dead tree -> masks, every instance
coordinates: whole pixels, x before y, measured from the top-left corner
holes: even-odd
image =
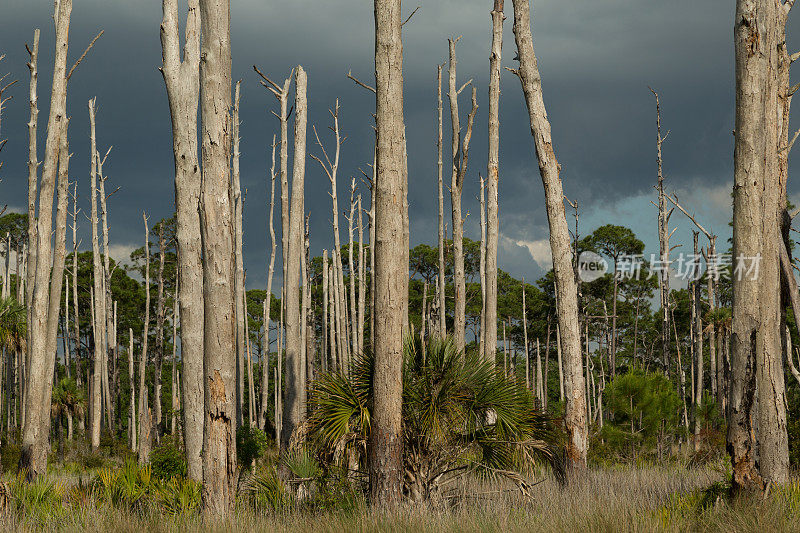
[[[586,403],[579,330],[577,294],[572,264],[572,253],[563,200],[563,191],[560,175],[560,167],[554,152],[551,135],[551,128],[544,105],[541,81],[531,33],[530,6],[527,0],[514,0],[514,31],[520,65],[516,73],[520,79],[529,114],[530,124],[545,192],[555,279],[560,345],[564,354],[566,399],[565,412],[565,423],[568,435],[567,454],[568,467],[582,471],[586,465],[588,446],[588,429],[586,417]]]
[[[473,122],[477,109],[476,88],[472,89],[472,109],[469,115],[466,131],[462,138],[459,113],[458,96],[467,86],[471,84],[471,80],[458,89],[456,83],[456,61],[455,46],[460,37],[456,39],[449,39],[449,86],[448,95],[450,104],[452,133],[452,170],[450,191],[451,195],[453,239],[454,277],[454,300],[455,304],[454,319],[454,332],[456,349],[463,352],[465,345],[465,332],[466,286],[463,245],[463,233],[462,202],[463,181],[466,173]]]
[[[182,414],[184,443],[187,457],[188,477],[199,482],[203,476],[201,451],[203,446],[204,404],[203,366],[204,334],[203,275],[199,205],[201,186],[201,174],[198,156],[198,135],[197,112],[199,99],[200,31],[200,13],[198,0],[187,0],[188,10],[185,27],[185,45],[181,59],[177,0],[162,0],[163,17],[161,25],[162,63],[161,71],[166,85],[172,124],[175,177],[176,233],[178,259],[180,335],[182,368]]]
[[[375,28],[376,118],[377,133],[375,196],[375,242],[375,336],[373,340],[375,363],[373,387],[383,393],[375,396],[370,434],[369,459],[370,494],[373,504],[389,506],[398,503],[401,497],[402,451],[402,387],[403,327],[408,306],[408,249],[405,201],[397,201],[398,197],[405,198],[407,182],[403,104],[401,0],[374,0]]]
[[[146,366],[148,358],[148,350],[150,315],[150,263],[148,218],[144,212],[142,213],[145,232],[145,315],[142,337],[142,349],[139,364],[139,441],[138,458],[139,464],[148,464],[151,447],[150,408],[148,403],[147,390],[145,379]],[[96,378],[94,382],[96,387],[98,382]]]
[[[337,98],[334,110],[330,111],[333,121],[333,129],[336,145],[333,159],[332,161],[320,140],[315,128],[313,126],[316,142],[324,156],[324,160],[311,153],[311,157],[319,163],[328,177],[331,184],[332,216],[332,224],[334,236],[333,262],[335,271],[335,294],[337,309],[334,320],[336,319],[338,356],[343,369],[347,370],[349,358],[348,326],[345,284],[344,284],[339,227],[337,191],[337,177],[341,146],[346,139],[341,137],[339,126],[339,103]]]
[[[658,226],[660,261],[659,283],[660,291],[660,299],[662,311],[661,335],[662,353],[665,364],[669,368],[670,334],[670,327],[669,323],[670,317],[670,301],[669,297],[670,287],[669,270],[671,249],[669,243],[672,234],[669,230],[669,221],[674,209],[668,209],[667,201],[668,197],[665,193],[663,169],[662,146],[669,133],[662,137],[661,126],[660,99],[658,93],[651,89],[656,100],[657,136],[656,144],[657,154],[658,181],[656,187],[658,194]]]
[[[444,226],[443,157],[443,111],[442,88],[442,71],[443,65],[437,65],[437,74],[438,130],[437,147],[438,193],[439,199],[438,238],[438,278],[437,283],[438,305],[439,311],[438,320],[439,334],[440,338],[444,338],[446,334],[446,301],[445,290],[446,286],[445,269],[445,249]]]
[[[480,230],[481,234],[479,267],[481,294],[480,334],[479,349],[479,354],[485,357],[484,335],[485,331],[486,309],[486,222],[485,195],[485,181],[482,175],[479,175],[480,181],[480,196],[479,200],[480,210]],[[526,373],[526,379],[530,378]]]
[[[359,253],[358,262],[358,315],[357,319],[358,329],[358,354],[364,353],[364,327],[366,296],[366,278],[365,253],[363,235],[362,199],[360,193],[357,201],[358,223]]]
[[[136,396],[136,388],[134,385],[134,350],[133,329],[129,328],[128,368],[130,388],[129,423],[129,445],[134,453],[138,452],[137,437]]]
[[[153,431],[156,442],[160,443],[160,438],[162,419],[161,395],[162,387],[162,372],[164,356],[164,325],[166,317],[164,279],[164,273],[166,250],[166,239],[164,235],[164,220],[158,223],[159,257],[156,314],[156,348],[153,385],[154,395],[154,410]]]
[[[239,149],[240,139],[239,133],[240,127],[239,117],[240,91],[241,80],[235,84],[235,93],[231,119],[232,125],[232,158],[231,175],[228,192],[232,211],[231,216],[233,221],[234,249],[233,262],[234,266],[235,318],[236,344],[236,355],[237,427],[243,426],[245,365],[245,327],[246,315],[245,306],[244,269],[242,253],[243,239],[242,214],[242,200],[239,165],[240,153]]]
[[[264,307],[264,347],[262,353],[262,379],[261,402],[258,425],[262,430],[266,430],[266,426],[269,392],[269,326],[272,292],[272,284],[277,244],[275,234],[273,222],[274,218],[275,190],[275,151],[276,145],[275,138],[273,135],[272,152],[272,165],[270,171],[270,189],[269,230],[271,249],[267,281],[267,289]]]
[[[735,489],[762,489],[766,481],[781,483],[788,479],[788,454],[783,375],[780,297],[777,275],[778,249],[784,206],[780,205],[780,174],[777,154],[778,150],[777,114],[778,106],[777,74],[778,25],[785,17],[794,2],[781,3],[769,0],[738,0],[735,20],[736,112],[734,169],[733,254],[735,263],[758,257],[762,258],[758,276],[733,276],[731,377],[729,393],[727,447],[733,466],[733,484]]]
[[[504,0],[494,0],[494,7],[491,13],[492,23],[492,40],[490,62],[489,99],[488,109],[489,141],[487,175],[486,248],[485,271],[486,280],[485,333],[482,331],[485,358],[493,362],[495,358],[497,339],[497,263],[499,232],[499,212],[498,201],[499,179],[499,109],[501,64],[503,37]]]
[[[350,202],[350,215],[346,217],[348,221],[348,234],[349,238],[348,253],[349,283],[349,293],[351,336],[351,353],[357,354],[359,350],[358,343],[357,309],[356,280],[356,271],[354,261],[354,228],[356,208],[355,196],[356,188],[356,181],[353,177],[351,181]]]
[[[92,242],[94,306],[93,322],[94,342],[94,359],[93,372],[91,441],[92,449],[96,451],[100,443],[103,379],[104,360],[107,355],[106,340],[106,322],[105,318],[106,308],[104,278],[98,231],[97,177],[100,160],[96,147],[96,99],[90,99],[89,104],[90,138],[90,181]]]
[[[280,444],[282,451],[287,451],[295,429],[300,425],[304,417],[306,406],[306,398],[304,384],[305,368],[303,362],[303,326],[301,322],[300,280],[301,276],[300,266],[303,253],[304,185],[305,171],[307,117],[307,74],[299,65],[296,69],[295,88],[295,127],[293,177],[291,196],[289,235],[285,289],[283,294],[285,311],[287,378],[286,396],[283,408],[283,425]]]
[[[233,510],[236,484],[235,396],[236,358],[231,348],[236,343],[235,318],[234,245],[232,211],[228,194],[230,175],[231,139],[231,83],[230,0],[200,0],[201,38],[201,54],[200,85],[203,89],[200,99],[202,122],[202,184],[200,206],[203,260],[203,282],[204,328],[204,394],[205,412],[203,450],[203,502],[206,513],[210,515],[226,516]]]

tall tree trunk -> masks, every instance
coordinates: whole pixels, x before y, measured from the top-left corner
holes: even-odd
[[[354,229],[356,206],[355,198],[356,186],[355,177],[351,181],[350,204],[350,213],[348,219],[348,234],[349,238],[348,253],[349,283],[349,292],[351,335],[351,350],[354,355],[358,353],[357,299],[356,290],[356,270],[354,260]]]
[[[524,345],[525,369],[525,378],[527,387],[529,390],[531,385],[530,380],[530,366],[528,346],[527,317],[525,290],[525,282],[523,277],[522,279],[522,313],[523,323]]]
[[[164,325],[166,317],[164,282],[164,272],[166,249],[166,240],[164,235],[163,220],[158,226],[159,252],[158,283],[156,321],[156,348],[153,387],[154,393],[153,404],[154,408],[153,433],[157,443],[160,442],[161,427],[162,421],[162,408],[161,404],[162,396],[162,372],[164,356]]]
[[[98,449],[100,442],[100,437],[102,413],[102,401],[104,360],[107,356],[106,337],[104,272],[102,266],[98,229],[97,180],[99,157],[96,147],[96,99],[92,98],[89,103],[90,137],[90,177],[92,244],[93,272],[93,299],[94,311],[93,315],[94,349],[92,412],[91,443],[93,452]]]
[[[692,327],[694,327],[695,355],[696,368],[695,375],[696,379],[694,405],[695,403],[694,448],[696,452],[700,452],[701,446],[700,434],[702,427],[700,415],[703,400],[704,378],[703,335],[702,308],[700,273],[697,271],[695,279],[692,283],[693,298],[694,310]],[[699,257],[698,240],[699,235],[697,231],[693,232],[694,251],[695,257]]]
[[[405,171],[405,132],[403,110],[402,39],[401,0],[374,0],[377,146],[376,155],[376,177],[374,186],[375,268],[372,275],[375,282],[375,336],[373,340],[375,363],[373,378],[373,389],[382,392],[374,398],[369,450],[370,497],[373,504],[390,506],[398,503],[401,497],[402,451],[402,371],[404,314],[407,308],[408,251],[404,233],[406,212],[403,201],[397,201],[397,196],[405,196],[407,175]]]
[[[307,75],[302,66],[296,68],[295,89],[295,138],[293,176],[291,199],[287,263],[284,298],[286,313],[286,357],[287,385],[285,402],[283,408],[283,425],[280,442],[282,451],[288,451],[290,441],[296,428],[300,425],[304,417],[306,406],[305,390],[302,385],[305,372],[303,356],[300,291],[301,261],[304,248],[303,240],[305,159],[306,155],[307,108]]]
[[[465,177],[474,116],[477,111],[476,90],[473,86],[472,107],[468,121],[467,130],[463,137],[463,147],[459,114],[458,95],[466,85],[459,89],[456,85],[456,61],[455,46],[458,39],[449,39],[449,88],[448,95],[450,104],[452,132],[452,160],[451,193],[454,263],[454,299],[455,303],[454,320],[454,334],[457,351],[463,352],[465,345],[465,330],[466,288],[463,241],[462,194],[464,177]]]
[[[770,145],[765,106],[770,90],[769,68],[771,52],[778,47],[774,40],[775,0],[737,0],[735,28],[736,86],[736,113],[734,174],[733,258],[762,256],[764,237],[763,218],[765,182],[765,174],[770,171],[769,152],[775,148]],[[755,403],[758,378],[765,338],[761,316],[762,280],[743,276],[733,281],[732,326],[732,353],[728,416],[727,448],[733,464],[733,484],[736,489],[763,488],[763,481],[756,465],[756,446],[753,420],[758,414]],[[766,393],[758,404],[768,401]]]
[[[133,329],[129,327],[128,369],[130,387],[129,423],[129,442],[131,449],[134,453],[138,452],[136,423],[137,419],[136,414],[136,388],[134,382],[134,352]]]
[[[235,276],[234,281],[235,303],[234,308],[235,312],[236,354],[237,427],[243,425],[244,401],[245,366],[246,351],[245,344],[245,323],[246,317],[245,306],[244,269],[242,251],[243,228],[242,223],[242,201],[239,166],[240,153],[239,148],[240,138],[239,133],[240,127],[239,116],[240,94],[240,79],[235,86],[234,104],[232,111],[232,159],[231,178],[229,182],[229,195],[232,212],[234,243],[234,251],[233,260]]]
[[[272,292],[272,285],[277,244],[275,234],[273,222],[274,218],[275,190],[275,139],[273,136],[272,153],[272,166],[270,172],[270,190],[269,229],[271,248],[268,272],[266,297],[264,305],[264,347],[262,351],[262,379],[261,402],[258,425],[262,430],[266,430],[266,425],[269,395],[269,356],[270,352],[269,335],[269,326]]]
[[[366,296],[366,274],[363,224],[362,209],[362,198],[359,193],[358,200],[358,231],[359,245],[358,268],[358,278],[359,282],[358,293],[358,315],[357,319],[358,331],[358,354],[364,354],[364,327]]]
[[[72,269],[71,273],[72,277],[72,289],[74,325],[75,365],[76,385],[80,388],[82,384],[81,357],[80,328],[80,321],[78,297],[78,251],[77,228],[77,214],[79,210],[77,206],[77,200],[78,196],[77,189],[78,183],[76,179],[74,186],[74,191],[72,195],[73,200],[72,223],[71,227],[72,231]]]
[[[139,443],[138,456],[139,464],[148,464],[151,445],[151,437],[150,416],[151,412],[148,402],[147,386],[145,381],[148,356],[150,313],[150,263],[148,218],[143,211],[143,221],[145,229],[145,316],[142,337],[142,348],[139,365]],[[96,377],[93,383],[97,384]]]
[[[173,296],[172,325],[172,343],[171,366],[171,406],[170,429],[170,433],[175,439],[178,425],[177,420],[177,414],[180,410],[180,401],[178,388],[177,353],[177,348],[179,311],[178,307],[179,303],[179,278],[176,278],[176,285]]]
[[[529,114],[531,129],[536,148],[536,154],[545,191],[556,288],[559,329],[564,356],[566,397],[565,414],[565,423],[568,435],[567,458],[569,468],[581,470],[586,466],[588,447],[588,429],[587,425],[578,316],[577,293],[572,263],[572,252],[563,201],[563,191],[560,176],[560,166],[556,158],[551,139],[551,129],[544,105],[541,81],[531,35],[530,6],[527,0],[514,0],[514,31],[520,62],[519,75]]]
[[[98,164],[98,194],[100,201],[100,221],[102,225],[103,253],[103,299],[105,323],[105,351],[103,355],[103,385],[106,402],[106,414],[108,427],[113,431],[114,425],[114,397],[109,378],[109,357],[111,356],[113,362],[114,347],[116,343],[114,325],[114,319],[111,289],[111,274],[109,241],[107,199],[105,188],[106,177],[103,172],[103,166],[108,153]]]
[[[442,65],[437,65],[437,71],[438,93],[437,91],[438,113],[437,164],[438,174],[439,213],[438,224],[438,277],[437,281],[438,285],[439,333],[440,338],[444,338],[446,334],[446,296],[445,255],[444,218],[443,168],[443,111],[442,88]]]
[[[201,66],[200,70],[202,131],[202,185],[200,206],[203,256],[204,331],[204,391],[205,414],[203,449],[203,503],[207,514],[226,516],[232,512],[235,498],[236,478],[236,448],[235,431],[236,401],[235,397],[236,355],[231,349],[236,343],[235,319],[234,238],[232,211],[228,194],[230,177],[231,137],[231,83],[230,0],[200,0],[201,36]]]
[[[486,308],[486,273],[485,269],[486,263],[486,219],[485,196],[485,179],[480,175],[480,198],[479,202],[480,210],[480,229],[481,235],[480,246],[479,271],[481,294],[480,330],[479,351],[480,356],[485,356],[484,336],[485,330]],[[530,376],[526,373],[526,380]],[[523,285],[523,294],[524,292],[524,283]]]
[[[162,63],[161,71],[165,81],[171,114],[175,173],[176,234],[178,262],[180,331],[182,369],[182,408],[183,432],[188,468],[188,477],[196,481],[202,481],[202,457],[204,414],[204,386],[203,382],[204,340],[203,270],[201,259],[201,238],[199,204],[201,188],[201,174],[198,156],[198,135],[197,112],[199,99],[200,29],[201,22],[198,0],[187,0],[188,8],[185,29],[185,46],[181,60],[178,27],[178,0],[162,0],[163,16],[161,25]]]
[[[492,23],[492,43],[491,47],[488,114],[489,136],[487,187],[487,218],[486,263],[485,267],[486,287],[485,323],[486,328],[484,344],[485,358],[493,363],[497,340],[497,263],[499,232],[499,204],[498,200],[499,180],[499,108],[501,63],[503,39],[504,0],[494,0],[494,7],[491,13]]]

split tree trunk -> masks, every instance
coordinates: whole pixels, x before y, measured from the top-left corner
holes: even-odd
[[[304,252],[304,190],[307,122],[308,113],[307,98],[307,75],[301,65],[296,68],[295,89],[295,134],[294,157],[288,242],[287,266],[283,299],[286,312],[286,380],[287,384],[285,401],[283,408],[283,425],[280,444],[282,453],[288,451],[291,438],[296,428],[301,424],[305,414],[306,398],[304,383],[305,370],[303,362],[303,324],[301,324],[301,303],[300,299],[301,257]]]
[[[175,183],[176,228],[178,264],[179,304],[182,373],[182,413],[184,441],[188,467],[188,477],[196,481],[202,481],[202,457],[204,414],[203,354],[204,344],[203,267],[201,261],[201,238],[199,204],[201,188],[201,174],[198,157],[198,137],[197,112],[199,97],[200,27],[200,14],[198,0],[187,0],[188,8],[185,31],[185,46],[181,60],[178,27],[178,0],[162,0],[163,16],[161,27],[162,56],[163,62],[161,70],[166,85],[172,124]]]

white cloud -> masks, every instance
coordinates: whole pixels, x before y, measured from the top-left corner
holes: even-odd
[[[110,256],[118,263],[130,263],[130,255],[138,246],[127,244],[109,244]]]
[[[515,240],[503,235],[501,238],[504,246],[509,248],[513,246],[517,247],[526,248],[531,257],[538,266],[544,270],[549,270],[552,266],[552,258],[549,240],[545,239],[532,241],[526,240]]]

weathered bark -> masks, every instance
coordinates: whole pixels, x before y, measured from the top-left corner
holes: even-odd
[[[134,350],[133,329],[129,327],[128,369],[130,388],[129,423],[129,444],[133,453],[138,452],[136,423],[137,419],[136,414],[136,388],[134,382]]]
[[[531,384],[530,381],[530,366],[528,346],[527,319],[526,301],[525,292],[525,282],[523,276],[522,281],[522,311],[523,323],[524,345],[525,369],[526,388],[530,389]]]
[[[560,176],[560,166],[556,158],[552,143],[551,130],[544,105],[541,81],[531,35],[530,6],[527,0],[514,0],[514,31],[520,62],[519,75],[529,114],[531,130],[536,148],[536,154],[545,191],[557,300],[557,308],[559,320],[560,345],[564,354],[566,399],[565,412],[565,423],[568,435],[567,454],[568,466],[573,469],[583,469],[586,465],[588,446],[588,432],[586,416],[586,402],[582,364],[578,315],[577,294],[572,264],[572,252],[563,202],[563,191]]]
[[[38,53],[40,30],[35,29],[32,47],[27,47],[30,58],[28,65],[30,73],[29,95],[30,115],[28,126],[29,149],[28,160],[28,250],[26,266],[26,288],[25,299],[27,324],[26,339],[28,348],[26,359],[30,358],[31,350],[33,343],[33,298],[37,271],[35,267],[37,254],[38,238],[36,234],[37,226],[36,212],[39,162],[37,144],[38,112],[39,114],[37,89],[38,79]],[[11,248],[9,235],[7,249],[6,279],[10,280],[10,256]],[[4,284],[4,298],[8,298],[10,294],[10,281],[7,288]],[[25,401],[18,393],[19,401]],[[66,49],[63,56],[66,62]],[[66,83],[63,90],[66,91]]]
[[[92,243],[93,273],[93,303],[94,307],[93,318],[93,333],[94,357],[93,372],[91,443],[93,451],[99,447],[102,414],[103,364],[106,354],[106,337],[104,272],[102,266],[102,258],[100,251],[98,229],[97,180],[99,157],[96,147],[96,99],[89,100],[90,140],[90,178]]]
[[[341,146],[344,141],[341,139],[339,127],[339,103],[337,99],[334,109],[331,113],[334,123],[333,130],[335,137],[336,146],[333,160],[330,159],[314,128],[316,142],[323,154],[325,161],[312,154],[312,158],[319,162],[329,179],[331,186],[332,216],[332,223],[334,238],[333,260],[335,276],[335,299],[337,308],[334,318],[336,322],[338,358],[343,369],[347,372],[349,365],[350,345],[348,339],[348,332],[347,301],[343,273],[339,227],[337,189],[337,177]]]
[[[451,113],[452,138],[451,197],[452,214],[454,277],[454,337],[457,350],[463,351],[465,346],[465,333],[466,285],[464,261],[463,240],[462,197],[464,179],[466,172],[473,123],[477,108],[476,88],[472,89],[472,109],[469,115],[467,129],[462,138],[458,102],[458,95],[467,85],[457,88],[456,83],[456,61],[455,46],[458,39],[449,39],[449,89],[448,94]]]
[[[782,211],[785,206],[780,205],[780,172],[778,162],[777,92],[779,41],[779,28],[792,3],[786,5],[772,0],[738,0],[735,23],[736,85],[736,116],[734,168],[733,258],[738,261],[761,257],[760,270],[757,276],[734,276],[733,295],[731,374],[729,394],[727,448],[733,464],[733,482],[735,490],[762,488],[765,481],[781,483],[788,478],[788,452],[782,363],[780,293],[777,273]],[[757,444],[754,440],[754,417],[757,422]],[[758,446],[758,466],[755,460]]]
[[[198,142],[197,113],[199,97],[200,19],[198,0],[187,0],[188,8],[185,31],[185,44],[182,61],[180,55],[180,41],[178,31],[178,0],[162,0],[163,17],[161,25],[162,65],[161,71],[164,78],[169,102],[172,125],[175,174],[176,233],[178,261],[180,330],[182,370],[182,413],[184,441],[188,467],[188,477],[197,481],[202,481],[202,457],[204,414],[203,356],[204,344],[203,268],[201,261],[201,239],[199,205],[201,186],[201,174],[198,157]]]
[[[480,333],[479,348],[479,354],[485,357],[485,350],[484,341],[486,313],[486,273],[485,269],[486,263],[486,219],[485,196],[485,181],[482,175],[480,177],[480,199],[479,203],[480,209],[480,231],[481,235],[480,246],[479,271],[481,294]],[[529,380],[529,376],[526,372],[526,379]],[[523,285],[523,294],[524,292],[524,283]],[[526,351],[527,349],[527,340],[526,342]]]
[[[374,186],[375,268],[373,275],[375,282],[375,324],[373,389],[382,393],[375,396],[371,424],[369,454],[370,496],[374,505],[394,505],[401,498],[402,442],[401,414],[402,408],[402,359],[404,315],[407,308],[408,251],[405,230],[405,202],[396,198],[405,196],[407,175],[405,171],[405,131],[403,113],[403,94],[401,16],[401,0],[374,0],[375,29],[376,120],[377,130],[376,177]]]
[[[275,234],[273,222],[274,218],[275,190],[275,139],[273,136],[272,153],[272,166],[270,170],[270,190],[269,229],[271,248],[270,258],[268,271],[266,299],[264,305],[264,340],[262,354],[262,379],[261,402],[259,413],[258,425],[262,430],[266,430],[266,426],[269,392],[269,356],[270,352],[269,345],[269,326],[272,292],[272,285],[277,244]]]
[[[485,262],[486,290],[485,320],[486,332],[481,335],[485,337],[484,344],[484,357],[490,361],[494,362],[497,340],[497,263],[499,232],[499,212],[498,201],[499,179],[499,107],[501,62],[503,38],[504,0],[494,0],[494,7],[491,13],[492,23],[492,40],[490,62],[489,97],[488,111],[489,139],[487,178],[487,219],[486,258]]]
[[[114,326],[114,319],[111,289],[111,275],[109,243],[107,198],[105,191],[105,182],[107,178],[103,172],[103,167],[108,151],[105,157],[98,161],[98,192],[100,203],[100,221],[102,225],[103,265],[103,289],[102,302],[104,306],[105,330],[105,343],[103,355],[103,393],[106,400],[106,418],[109,429],[114,427],[114,398],[109,378],[109,356],[113,359],[114,347],[116,342]]]
[[[139,464],[145,464],[149,462],[149,456],[151,449],[151,440],[150,415],[151,411],[148,402],[148,397],[145,376],[148,354],[150,314],[150,263],[148,218],[143,211],[143,220],[145,231],[145,315],[142,336],[142,348],[139,365],[139,437],[138,458]],[[97,384],[96,377],[94,383]]]
[[[242,223],[242,201],[239,164],[240,155],[239,148],[240,139],[239,132],[240,79],[235,86],[234,104],[232,110],[232,156],[231,179],[229,183],[229,194],[232,211],[234,242],[234,251],[233,260],[234,268],[235,316],[237,376],[236,380],[237,400],[237,427],[243,425],[244,400],[245,360],[245,322],[246,318],[245,307],[244,268],[242,253],[243,228]]]
[[[329,325],[332,324],[329,320],[329,272],[328,251],[323,249],[322,270],[323,300],[323,341],[321,357],[323,371],[328,371],[328,354],[333,354],[333,346],[329,352],[328,344],[333,342],[333,338],[329,333]]]
[[[231,75],[230,0],[200,0],[201,36],[201,66],[200,71],[202,130],[202,185],[200,205],[203,259],[204,349],[204,394],[205,414],[203,448],[203,504],[207,514],[226,516],[232,512],[235,498],[236,481],[235,398],[236,357],[232,349],[236,340],[235,321],[234,251],[232,211],[228,194],[231,148]]]
[[[177,414],[180,410],[180,400],[178,388],[177,353],[178,336],[177,329],[179,316],[178,304],[179,306],[179,279],[176,279],[176,285],[173,297],[172,324],[172,343],[171,366],[171,406],[170,429],[170,434],[175,438],[178,425],[177,420]]]
[[[366,299],[366,274],[363,225],[362,208],[362,199],[360,194],[357,201],[358,218],[358,230],[359,246],[358,269],[358,314],[357,318],[358,332],[358,354],[364,353],[364,326]]]
[[[438,217],[438,277],[437,281],[438,285],[438,302],[439,313],[438,318],[439,334],[440,338],[444,338],[446,334],[446,299],[445,290],[446,286],[445,269],[445,248],[444,225],[444,204],[443,181],[443,111],[442,88],[442,65],[437,65],[437,72],[438,131],[437,146],[437,157],[439,206]]]
[[[81,359],[80,328],[80,321],[78,297],[78,251],[77,228],[77,214],[79,210],[77,206],[77,200],[78,196],[77,189],[78,183],[76,179],[74,186],[72,197],[73,198],[72,223],[71,227],[72,231],[72,269],[71,273],[72,277],[72,290],[74,325],[75,367],[76,385],[80,388],[82,384]],[[83,419],[81,417],[81,425]]]
[[[156,315],[156,351],[155,358],[153,388],[154,392],[153,407],[154,414],[153,419],[153,434],[157,442],[160,442],[162,418],[161,394],[162,388],[162,372],[164,356],[164,324],[166,317],[164,283],[164,272],[166,249],[166,240],[164,234],[163,221],[158,228],[159,254],[158,281]]]
[[[695,374],[696,383],[695,388],[694,406],[695,410],[694,431],[694,448],[696,452],[700,451],[701,447],[700,435],[702,427],[699,414],[703,399],[704,381],[703,335],[701,285],[699,279],[700,274],[698,271],[692,284],[693,298],[692,300],[694,307],[692,328],[694,326],[694,349],[696,369]],[[693,235],[694,251],[695,257],[699,257],[698,241],[699,233],[694,230]]]
[[[283,297],[286,315],[286,364],[287,378],[286,396],[283,408],[283,426],[281,434],[281,451],[287,451],[294,431],[302,422],[306,407],[306,398],[303,380],[305,373],[303,357],[300,291],[300,265],[304,247],[303,240],[305,159],[306,155],[306,137],[308,112],[307,101],[307,75],[302,66],[296,68],[295,89],[295,135],[293,177],[292,183],[286,277]]]
[[[350,324],[351,332],[351,348],[353,355],[357,354],[359,350],[358,345],[357,306],[356,283],[356,272],[354,260],[354,228],[356,208],[355,196],[356,186],[355,177],[351,181],[350,204],[350,212],[348,218],[348,234],[349,238],[348,253],[349,283]]]

